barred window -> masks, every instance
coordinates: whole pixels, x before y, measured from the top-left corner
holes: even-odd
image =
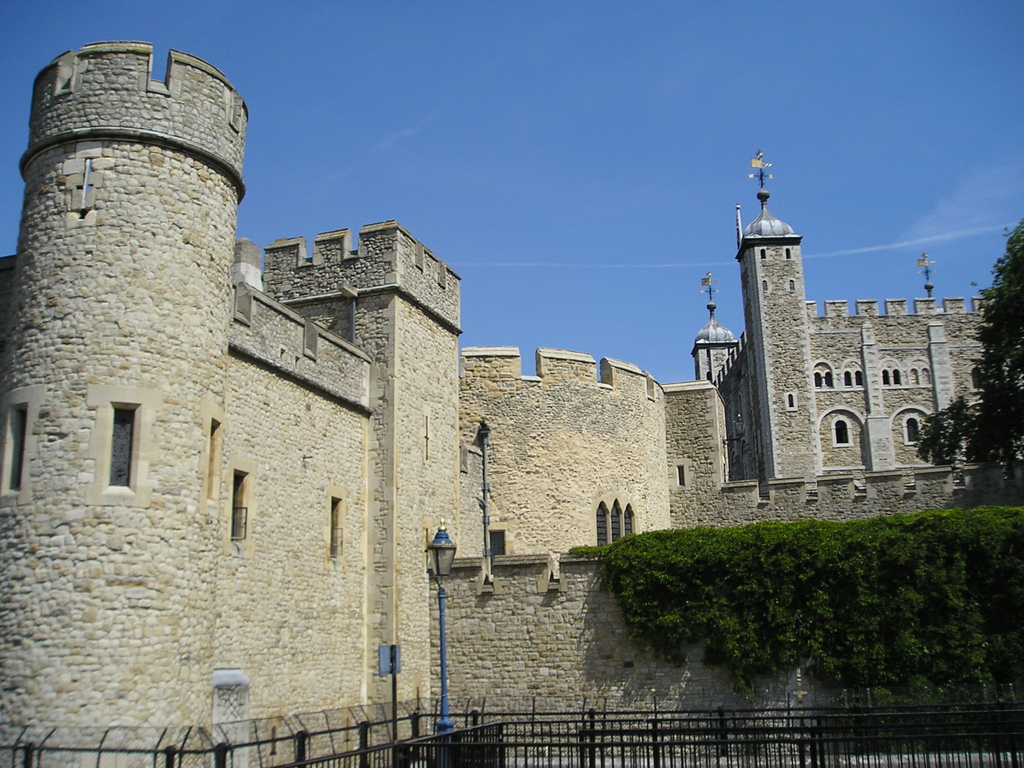
[[[244,540],[247,536],[247,515],[248,511],[247,500],[249,480],[249,476],[246,472],[235,471],[233,481],[231,535],[231,540]]]

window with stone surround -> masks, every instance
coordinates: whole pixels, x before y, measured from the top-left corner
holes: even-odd
[[[28,409],[27,404],[21,402],[8,410],[7,426],[4,450],[4,462],[3,491],[8,492],[20,492],[23,486],[23,478],[25,473],[26,455],[26,445],[28,425]]]
[[[850,445],[850,437],[849,426],[845,420],[841,419],[837,419],[833,425],[834,444],[838,446],[845,446]]]
[[[786,396],[786,408],[788,411],[792,411],[796,410],[796,398],[795,394],[789,393]]]
[[[853,381],[852,372],[847,370],[843,373],[844,385],[846,387],[850,387],[853,385]]]
[[[235,470],[233,474],[231,509],[231,522],[230,537],[232,541],[242,541],[248,538],[248,500],[251,493],[251,483],[249,473],[243,471]]]
[[[149,463],[158,452],[153,440],[153,423],[163,399],[158,390],[142,387],[124,387],[105,385],[90,385],[87,389],[86,400],[89,407],[95,410],[95,421],[90,432],[87,456],[94,460],[94,474],[85,487],[86,503],[93,505],[121,505],[148,508],[153,490],[148,477]]]
[[[596,529],[598,546],[606,545],[635,532],[635,516],[631,504],[626,504],[624,509],[618,498],[612,501],[610,511],[608,504],[603,501],[598,505],[596,513]]]
[[[506,554],[506,535],[504,530],[489,530],[489,543],[492,556],[502,556]]]
[[[109,472],[109,486],[131,487],[135,438],[135,426],[137,414],[137,405],[121,405],[113,405],[113,418]]]
[[[857,369],[854,373],[854,380],[855,386],[863,386],[863,372]]]
[[[920,423],[916,417],[908,417],[905,422],[905,435],[906,443],[912,445],[917,443],[919,439],[920,427]]]
[[[332,496],[330,504],[330,536],[329,553],[330,559],[336,562],[340,561],[343,553],[343,500]]]

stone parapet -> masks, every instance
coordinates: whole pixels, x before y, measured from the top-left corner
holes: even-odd
[[[54,144],[116,140],[164,146],[196,156],[218,167],[233,182],[240,197],[244,192],[242,170],[247,114],[246,104],[221,71],[194,56],[170,50],[165,81],[152,80],[152,45],[139,42],[109,42],[87,45],[77,52],[67,51],[39,73],[35,83],[30,122],[29,146],[21,161],[22,175],[33,158]]]
[[[362,227],[359,232],[358,246],[353,250],[351,230],[342,229],[320,234],[314,240],[312,253],[308,252],[305,237],[278,239],[266,247],[263,279],[266,292],[283,302],[329,299],[353,291],[360,297],[380,293],[399,293],[451,330],[459,333],[460,277],[396,221],[389,221]]]
[[[325,395],[364,412],[369,411],[369,372],[370,358],[361,350],[263,294],[241,284],[236,286],[235,315],[229,334],[229,344],[234,354],[244,356],[293,380],[315,388]]]

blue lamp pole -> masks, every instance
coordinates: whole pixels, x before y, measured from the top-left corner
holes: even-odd
[[[438,586],[438,603],[439,609],[441,694],[440,717],[436,724],[435,728],[437,735],[445,735],[454,729],[454,721],[450,718],[448,691],[445,620],[446,594],[443,579],[449,577],[455,556],[456,546],[449,537],[442,519],[438,530],[428,548],[432,558],[434,576]]]

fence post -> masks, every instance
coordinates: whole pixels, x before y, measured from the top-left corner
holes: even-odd
[[[295,745],[294,749],[295,757],[295,762],[304,762],[307,758],[308,732],[304,730],[300,730],[295,735]]]
[[[227,768],[229,747],[228,743],[221,742],[214,746],[214,764],[215,768]]]
[[[717,707],[719,739],[720,743],[719,750],[719,757],[728,757],[727,735],[727,727],[725,713],[723,704]]]
[[[480,720],[480,711],[477,709],[473,709],[470,714],[471,721],[471,725],[474,727],[478,725]]]
[[[361,721],[358,726],[359,732],[359,749],[361,750],[359,764],[361,768],[369,768],[369,756],[366,751],[369,746],[369,735],[370,723],[366,721]]]
[[[175,768],[176,753],[176,749],[173,745],[169,745],[163,750],[165,754],[165,768]]]
[[[24,747],[23,768],[32,768],[34,760],[35,748],[35,744],[32,742],[27,742]]]
[[[653,757],[653,768],[661,768],[661,750],[659,741],[658,726],[659,724],[657,714],[655,716],[651,721],[652,727]]]
[[[420,737],[420,719],[421,715],[418,710],[412,713],[410,717],[411,731],[411,735],[413,739]]]

